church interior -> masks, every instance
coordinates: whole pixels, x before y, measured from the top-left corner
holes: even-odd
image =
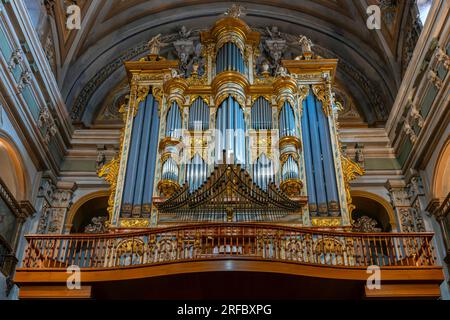
[[[155,0],[8,0],[0,3],[0,300],[53,299],[365,299],[417,299],[450,300],[450,69],[450,3],[445,0],[261,0],[257,1]]]

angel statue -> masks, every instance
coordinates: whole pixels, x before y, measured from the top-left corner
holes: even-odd
[[[187,30],[186,26],[182,25],[179,30],[178,33],[180,39],[182,40],[186,40],[190,37],[192,30]]]
[[[245,15],[244,13],[244,9],[246,9],[240,5],[234,4],[225,12],[226,17],[227,16],[229,16],[234,18],[238,18]]]
[[[147,45],[149,49],[151,55],[158,55],[161,48],[166,46],[169,44],[161,42],[161,34],[159,34],[150,39]]]
[[[311,46],[312,48],[313,44],[311,40],[305,36],[304,35],[300,35],[297,41],[299,45],[300,45],[302,49],[302,53],[311,53],[312,51]]]
[[[269,27],[266,27],[266,30],[272,41],[273,40],[279,40],[283,39],[279,30],[277,26],[272,26],[269,30]]]

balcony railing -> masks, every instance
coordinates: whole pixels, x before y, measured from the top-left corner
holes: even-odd
[[[436,261],[432,241],[433,233],[421,233],[398,234],[390,233],[360,233],[317,231],[309,229],[259,224],[229,223],[220,224],[202,224],[153,229],[145,232],[101,234],[97,235],[27,235],[28,245],[21,269],[60,269],[75,265],[81,268],[96,269],[103,269],[199,260],[238,259],[266,260],[306,264],[348,267],[365,267],[372,265],[387,267],[411,267],[434,266]]]

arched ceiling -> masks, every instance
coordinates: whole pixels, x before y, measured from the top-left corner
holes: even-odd
[[[91,126],[98,115],[104,111],[106,101],[115,101],[120,98],[110,94],[124,91],[125,72],[121,62],[138,58],[146,53],[145,43],[152,37],[160,33],[168,39],[183,25],[195,32],[209,28],[232,5],[227,1],[193,0],[99,0],[95,1],[77,0],[82,12],[82,25],[80,30],[67,30],[65,26],[65,8],[73,2],[69,0],[45,0],[51,18],[55,39],[56,75],[68,108],[75,123],[82,123],[86,126]],[[315,51],[322,56],[339,58],[337,77],[340,87],[350,95],[362,117],[371,125],[382,124],[387,118],[401,81],[403,52],[402,48],[405,19],[409,12],[408,1],[381,1],[390,5],[383,7],[382,30],[369,30],[366,25],[367,16],[366,9],[369,4],[379,4],[379,0],[304,0],[298,1],[282,0],[236,1],[245,8],[246,15],[242,18],[252,27],[263,32],[267,26],[276,25],[285,37],[294,37],[302,33],[313,40]],[[171,48],[165,48],[166,54],[170,55]],[[106,116],[104,123],[109,122]]]

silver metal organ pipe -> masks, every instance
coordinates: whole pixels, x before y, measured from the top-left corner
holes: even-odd
[[[235,129],[233,133],[234,135],[234,143],[235,155],[236,163],[242,163],[241,160],[241,140],[238,136],[238,134],[240,127],[240,108],[237,102],[235,102],[234,115],[234,129]]]
[[[236,54],[235,50],[235,46],[231,45],[230,44],[231,48],[231,70],[234,71],[236,70],[235,63],[235,54]]]

